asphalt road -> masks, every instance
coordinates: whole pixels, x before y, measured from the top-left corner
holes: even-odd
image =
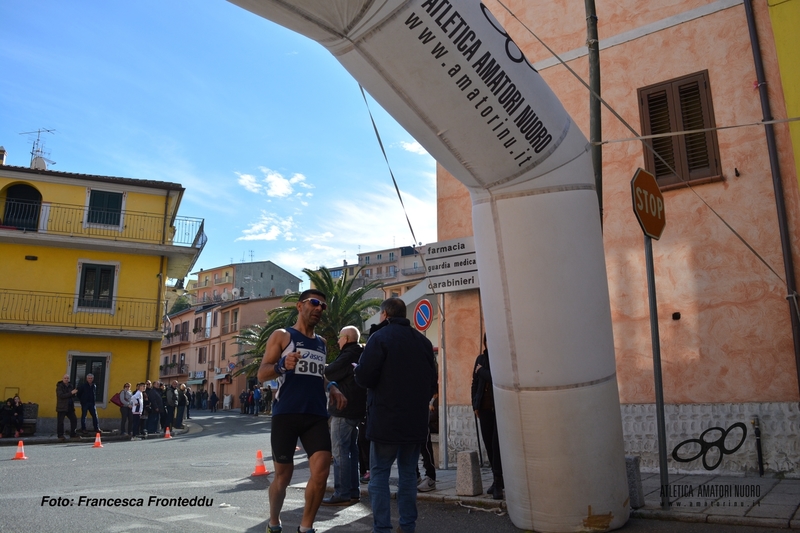
[[[0,532],[81,532],[190,531],[194,533],[215,532],[264,532],[267,524],[267,488],[272,476],[252,477],[257,451],[261,449],[268,469],[272,467],[269,445],[269,418],[223,413],[200,412],[192,419],[189,433],[170,439],[104,443],[103,448],[93,448],[91,443],[26,446],[27,461],[13,461],[15,447],[0,447]],[[519,533],[506,515],[465,508],[454,504],[420,502],[417,532],[476,532]],[[344,508],[320,508],[315,526],[319,532],[370,532],[372,523],[368,499],[358,504]],[[633,519],[622,531],[665,533],[669,532],[772,533],[777,530],[642,520]],[[282,518],[286,533],[295,531],[302,513],[303,490],[295,487],[288,490]],[[309,476],[306,456],[300,451],[296,454],[295,481],[304,481]],[[185,499],[177,505],[170,505],[170,499]]]

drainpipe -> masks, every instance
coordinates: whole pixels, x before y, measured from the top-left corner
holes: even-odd
[[[798,382],[800,388],[800,317],[798,313],[796,287],[793,260],[778,156],[773,124],[765,124],[765,130],[778,218],[778,222],[787,288],[787,298],[789,303]],[[763,121],[771,121],[772,117],[770,108],[762,59],[751,0],[745,0],[744,5],[754,59],[763,117]]]

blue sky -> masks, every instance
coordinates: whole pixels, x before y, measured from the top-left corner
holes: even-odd
[[[3,0],[0,4],[0,144],[8,150],[7,165],[28,166],[33,135],[19,135],[42,128],[55,129],[55,134],[42,134],[52,170],[177,182],[187,188],[179,215],[204,218],[209,241],[194,270],[251,260],[271,260],[299,276],[303,267],[339,266],[344,258],[355,263],[358,252],[413,244],[357,83],[320,45],[222,0],[107,2],[83,0]],[[370,98],[370,104],[419,242],[435,242],[435,162],[416,141]]]

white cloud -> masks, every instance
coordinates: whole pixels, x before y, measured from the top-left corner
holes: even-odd
[[[428,153],[422,146],[418,141],[410,142],[401,141],[400,144],[403,149],[409,152],[414,153],[420,155],[427,155]]]
[[[293,235],[291,231],[295,224],[292,217],[280,218],[278,216],[262,211],[258,222],[252,223],[248,229],[242,231],[243,235],[234,241],[274,241],[283,236],[284,240],[293,240]]]
[[[253,176],[248,174],[242,174],[237,172],[236,174],[239,176],[238,183],[240,185],[249,191],[257,194],[261,193],[263,189],[262,185],[258,183],[257,179]]]

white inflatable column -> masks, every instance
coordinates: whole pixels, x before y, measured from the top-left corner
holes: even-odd
[[[509,515],[517,527],[545,532],[600,531],[618,528],[628,520],[629,508],[609,302],[598,207],[586,140],[550,90],[484,5],[474,0],[230,0],[242,7],[318,41],[451,173],[469,188],[473,202],[473,219],[481,290],[494,383]]]

